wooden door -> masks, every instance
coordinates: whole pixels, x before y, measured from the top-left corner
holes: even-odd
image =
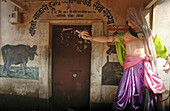
[[[91,50],[91,42],[83,39],[78,36],[80,35],[74,31],[77,30],[87,30],[90,34],[91,32],[91,26],[62,26],[57,25],[53,26],[53,62],[52,66],[53,76],[53,101],[56,106],[61,107],[68,107],[76,109],[80,108],[80,109],[84,108],[88,108],[90,95],[90,80]]]

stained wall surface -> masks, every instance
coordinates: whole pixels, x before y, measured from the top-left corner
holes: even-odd
[[[82,4],[84,3],[79,4],[76,2],[69,4],[65,3],[55,4],[55,6],[50,5],[46,2],[34,3],[30,5],[26,3],[27,10],[23,11],[23,10],[18,9],[19,12],[22,12],[22,23],[16,24],[12,24],[8,22],[8,12],[10,11],[17,10],[13,4],[7,1],[7,2],[1,1],[1,29],[0,44],[0,48],[7,44],[15,45],[22,44],[31,46],[36,45],[37,49],[38,56],[35,56],[34,60],[32,61],[29,60],[27,64],[30,70],[31,79],[21,73],[20,76],[16,75],[11,78],[7,77],[7,73],[1,74],[5,77],[0,77],[0,94],[6,94],[17,95],[30,96],[47,99],[52,96],[52,90],[51,83],[52,85],[51,60],[51,41],[50,43],[52,32],[50,26],[55,24],[64,25],[62,24],[71,25],[80,24],[87,25],[85,24],[91,25],[95,28],[92,29],[94,36],[95,34],[108,35],[112,35],[117,32],[119,33],[127,30],[127,26],[125,24],[125,17],[126,9],[130,6],[137,6],[143,8],[150,0],[100,0],[100,4],[104,7],[105,11],[110,11],[111,16],[109,15],[105,15],[106,13],[95,8],[94,5],[99,0],[92,0],[91,5],[87,4],[88,3]],[[114,99],[118,85],[102,85],[102,68],[107,62],[107,56],[106,52],[109,48],[106,43],[98,43],[92,42],[91,72],[90,95],[90,102],[97,103],[111,103]],[[109,61],[112,62],[118,63],[116,53],[112,53],[109,57]],[[38,11],[41,11],[42,7],[47,5],[49,7],[43,12],[37,16]],[[3,62],[2,55],[0,55],[0,65],[3,66]],[[107,18],[113,16],[114,24],[111,20]],[[93,24],[97,21],[97,25]],[[0,72],[2,73],[2,67]],[[73,10],[69,13],[67,12]],[[166,41],[166,38],[163,39]],[[98,30],[95,29],[98,28]]]

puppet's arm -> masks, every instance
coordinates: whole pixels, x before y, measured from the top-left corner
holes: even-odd
[[[117,36],[116,35],[114,36],[96,36],[94,37],[90,36],[89,32],[87,31],[80,31],[76,30],[76,32],[80,34],[83,39],[94,41],[99,42],[113,42],[114,41],[119,42],[119,40]]]

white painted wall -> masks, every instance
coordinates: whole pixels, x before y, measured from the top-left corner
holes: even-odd
[[[169,45],[170,41],[169,37],[170,33],[170,12],[169,14],[170,6],[170,0],[160,0],[160,2],[157,2],[155,6],[154,4],[153,17],[153,29],[157,34],[161,36],[161,37],[165,43],[169,51],[170,49],[170,43]],[[170,55],[170,52],[169,53]]]
[[[165,44],[167,47],[169,52],[168,52],[170,55],[170,37],[169,39],[170,31],[170,12],[169,14],[170,6],[170,0],[162,0],[158,1],[154,6],[153,15],[153,29],[155,32],[156,33],[162,38],[165,43]],[[169,67],[163,68],[163,64],[164,65],[166,61],[165,60],[160,58],[159,60],[158,58],[158,72],[161,77],[162,78],[164,83],[167,90],[170,90],[170,72],[167,74],[162,71],[162,70],[167,68]],[[165,103],[167,105],[165,106],[170,106],[168,99]],[[169,92],[167,91],[165,95],[164,96],[165,99],[167,97]]]

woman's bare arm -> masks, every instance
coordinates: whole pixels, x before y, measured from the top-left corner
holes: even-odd
[[[87,32],[89,31],[83,31],[81,32],[77,30],[75,31],[78,32],[81,36],[83,39],[94,41],[99,42],[116,42],[114,41],[119,42],[120,42],[120,41],[116,35],[114,36],[99,36],[91,37],[89,33]]]

